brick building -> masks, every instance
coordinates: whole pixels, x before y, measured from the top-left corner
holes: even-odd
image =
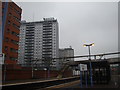
[[[22,9],[17,5],[13,2],[2,2],[2,53],[6,54],[5,55],[5,59],[4,63],[7,64],[15,64],[17,63],[18,55],[18,49],[19,37],[19,33],[20,29],[19,31],[20,26],[21,16]]]

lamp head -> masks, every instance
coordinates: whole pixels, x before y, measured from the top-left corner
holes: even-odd
[[[96,44],[92,43],[92,47],[93,46]]]
[[[94,43],[90,44],[85,44],[82,46],[86,47],[89,46],[94,46]]]
[[[83,47],[86,47],[86,44],[84,44]]]

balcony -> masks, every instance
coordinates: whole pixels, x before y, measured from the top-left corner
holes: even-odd
[[[42,42],[46,43],[52,43],[52,41],[50,40],[47,40]]]
[[[52,27],[43,27],[43,31],[49,30],[52,31]]]
[[[49,53],[48,53],[48,51],[47,52],[43,52],[42,55],[52,55],[52,54],[49,54],[49,53],[53,53],[49,51]],[[48,54],[45,53],[48,53]]]
[[[34,32],[34,29],[26,29],[26,32]]]
[[[51,59],[52,55],[42,55],[42,57],[50,57]]]
[[[44,47],[41,49],[52,49],[52,47]]]
[[[24,59],[25,58],[33,58],[33,55],[25,55]]]
[[[52,32],[46,32],[44,33],[42,34],[44,35],[52,35]]]
[[[35,41],[31,39],[27,39],[24,41],[29,42],[33,42]]]
[[[52,41],[52,36],[43,36],[44,41],[46,39],[51,39]]]
[[[25,44],[34,44],[34,42],[25,42]]]
[[[52,29],[52,24],[43,24],[43,28],[46,27],[51,27]]]
[[[28,53],[33,53],[34,51],[34,49],[28,50],[30,49],[26,49],[25,52]]]
[[[26,28],[34,28],[34,24],[28,24],[27,23]]]
[[[43,33],[52,33],[52,31],[50,30],[44,30]]]
[[[52,38],[43,38],[43,41],[52,41]]]
[[[25,52],[25,55],[34,55],[33,52]]]
[[[26,34],[34,34],[34,31],[26,31]]]
[[[52,37],[51,33],[50,35],[45,35],[42,37]]]
[[[46,52],[52,52],[52,49],[44,49],[41,51]]]
[[[45,45],[45,47],[49,47],[53,45],[51,44],[47,43],[49,44],[43,44],[43,48]]]
[[[33,34],[26,34],[26,36],[30,36],[30,37],[35,35]]]
[[[28,51],[33,50],[34,50],[33,46],[32,48],[25,48],[25,50],[30,50]]]
[[[52,56],[52,54],[46,53],[41,54],[44,56]]]
[[[25,47],[34,47],[34,45],[32,44],[26,44]]]

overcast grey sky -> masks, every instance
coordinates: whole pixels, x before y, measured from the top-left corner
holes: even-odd
[[[84,43],[95,43],[95,47],[91,47],[91,53],[94,54],[103,53],[114,52],[118,51],[118,3],[116,2],[17,2],[17,3],[22,9],[22,20],[30,21],[40,21],[43,19],[41,18],[47,17],[45,18],[53,17],[57,19],[59,24],[59,47],[62,48],[66,48],[70,46],[75,50],[75,55],[83,55],[88,54],[88,49],[84,47],[83,46]]]

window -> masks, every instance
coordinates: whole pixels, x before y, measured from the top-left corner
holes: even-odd
[[[19,35],[15,32],[13,31],[12,31],[11,34],[17,36]]]
[[[18,50],[13,48],[10,48],[11,53],[12,52],[16,52],[14,53],[18,52]]]
[[[10,60],[16,60],[18,59],[14,57],[10,57]]]
[[[19,23],[20,19],[15,16],[13,16],[15,20],[16,19]]]
[[[13,26],[18,29],[21,28],[19,26],[13,23]]]
[[[12,5],[11,3],[9,7],[12,9],[13,8]]]
[[[14,44],[18,45],[18,41],[12,40],[11,38],[11,42]]]
[[[10,40],[7,38],[5,38],[5,42],[8,42]]]
[[[10,33],[10,30],[8,29],[7,28],[6,33]]]
[[[6,45],[4,49],[6,52],[8,49],[8,47]]]
[[[12,16],[12,14],[10,13],[7,15]]]
[[[12,22],[8,21],[8,25],[10,25],[10,23]]]
[[[13,10],[18,14],[21,15],[21,13],[16,9]]]

